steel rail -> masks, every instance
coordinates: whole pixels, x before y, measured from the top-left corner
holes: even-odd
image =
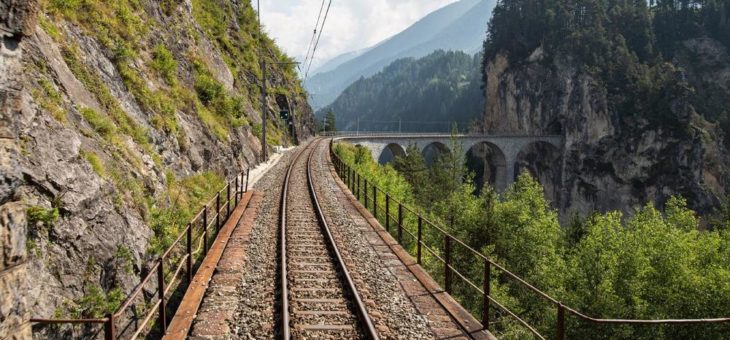
[[[289,309],[287,263],[286,227],[287,219],[287,204],[289,184],[292,171],[295,165],[306,149],[298,152],[289,165],[286,173],[280,198],[280,270],[281,308],[281,335],[282,339],[289,340],[291,337]]]
[[[338,264],[342,272],[346,282],[346,287],[350,292],[355,303],[357,315],[360,320],[363,324],[365,333],[367,339],[376,340],[380,338],[360,296],[349,272],[333,237],[317,196],[312,174],[312,162],[315,151],[320,144],[325,139],[319,139],[310,153],[307,162],[307,174],[309,191],[321,226],[326,236],[326,239],[335,255]]]

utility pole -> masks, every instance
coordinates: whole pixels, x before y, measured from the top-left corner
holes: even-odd
[[[360,122],[359,121],[359,117],[357,117],[357,124],[356,135],[359,135],[359,126]]]
[[[264,43],[263,32],[261,24],[260,12],[261,14],[260,0],[257,0],[257,14],[259,29],[259,58],[261,62],[262,79],[261,80],[261,94],[262,116],[262,134],[261,138],[262,152],[262,161],[264,162],[268,160],[266,135],[267,127],[267,106],[266,102],[267,94],[266,71],[267,65],[262,51],[262,47]],[[275,62],[269,64],[278,65],[285,65],[300,64],[297,62]]]
[[[266,72],[266,62],[262,57],[261,64],[262,74],[261,89],[262,121],[262,134],[261,138],[262,152],[262,157],[264,162],[268,160],[267,153],[267,143],[266,139],[267,121],[267,106],[266,99],[267,95]]]

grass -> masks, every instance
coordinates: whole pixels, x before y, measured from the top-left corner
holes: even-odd
[[[162,44],[155,45],[153,52],[153,57],[151,66],[158,74],[164,78],[168,85],[173,85],[176,83],[178,63],[174,58],[171,52]]]
[[[152,216],[150,225],[155,233],[155,237],[147,251],[152,254],[158,254],[164,251],[181,232],[182,227],[186,225],[193,216],[203,208],[203,204],[215,196],[216,192],[222,188],[225,182],[224,178],[213,172],[205,172],[178,180],[171,171],[166,173],[167,183],[165,194],[156,201],[150,203]]]
[[[103,137],[106,140],[110,142],[116,131],[116,127],[113,122],[108,119],[109,118],[93,109],[84,107],[79,110],[84,119],[88,122],[95,131]]]
[[[115,258],[121,261],[122,268],[126,274],[132,274],[133,268],[134,258],[132,252],[129,248],[124,245],[119,245],[115,254]]]
[[[106,169],[103,163],[97,154],[92,151],[81,150],[80,154],[81,154],[84,159],[88,162],[96,174],[103,178],[105,178],[107,174]]]
[[[46,209],[42,207],[38,206],[30,206],[26,211],[26,213],[29,225],[35,225],[40,224],[50,229],[59,218],[59,209],[57,208]]]
[[[67,112],[63,107],[63,100],[61,95],[50,81],[45,78],[39,78],[38,81],[39,88],[31,92],[35,100],[42,109],[50,113],[52,117],[60,123],[66,125],[68,122]]]
[[[121,305],[125,298],[125,295],[121,289],[117,287],[105,292],[98,284],[87,283],[85,289],[85,294],[75,302],[75,307],[71,308],[71,316],[75,318],[100,318],[107,314],[115,312]]]

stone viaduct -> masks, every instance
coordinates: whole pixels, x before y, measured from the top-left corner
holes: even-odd
[[[491,135],[483,134],[453,135],[453,138],[460,144],[462,152],[467,153],[474,147],[480,145],[487,145],[496,156],[493,165],[497,168],[494,186],[499,192],[505,190],[516,178],[516,165],[520,152],[532,145],[539,144],[546,144],[562,152],[564,141],[562,136]],[[391,161],[397,156],[406,155],[406,151],[409,145],[414,145],[420,150],[427,162],[432,162],[433,155],[450,151],[448,146],[452,143],[452,134],[434,134],[416,133],[412,134],[390,133],[359,133],[355,135],[340,135],[335,140],[345,140],[352,144],[358,145],[368,149],[379,163],[384,164]]]

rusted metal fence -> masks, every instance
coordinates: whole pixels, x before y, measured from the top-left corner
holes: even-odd
[[[381,218],[387,231],[395,235],[397,242],[412,252],[415,246],[416,260],[419,265],[423,264],[424,255],[428,254],[430,258],[434,259],[442,265],[442,272],[430,272],[431,275],[443,277],[444,290],[449,293],[453,292],[455,277],[470,291],[481,297],[480,312],[481,322],[485,330],[490,330],[490,308],[495,307],[504,314],[508,315],[539,339],[553,338],[562,340],[566,338],[567,319],[571,316],[590,324],[629,325],[654,325],[707,324],[730,323],[730,317],[719,318],[642,320],[636,319],[606,319],[590,317],[566,305],[527,282],[523,279],[460,240],[451,235],[443,228],[432,222],[413,209],[398,201],[358,172],[335,153],[331,142],[330,153],[337,173],[353,194],[377,218],[379,212],[385,214]],[[501,273],[521,288],[533,293],[541,300],[551,305],[555,312],[555,335],[540,334],[537,327],[492,297],[490,278],[495,270]],[[476,282],[455,267],[453,261],[457,248],[463,253],[469,254],[478,264],[478,268],[469,268],[481,272],[481,282]],[[430,245],[424,238],[427,232],[436,239],[442,244]],[[409,230],[405,223],[406,219],[415,222],[416,230]],[[391,231],[394,222],[396,230]],[[404,240],[404,233],[410,238]]]
[[[231,214],[231,204],[235,208],[247,190],[250,168],[238,174],[223,187],[191,220],[172,243],[147,271],[146,275],[116,311],[102,318],[80,319],[53,319],[31,318],[31,323],[35,326],[65,325],[86,327],[85,337],[96,338],[103,333],[104,339],[111,340],[120,338],[133,339],[144,335],[152,329],[148,326],[153,317],[157,317],[156,326],[160,334],[165,334],[168,326],[168,316],[175,312],[176,306],[170,301],[174,294],[184,293],[198,269],[196,262],[207,254],[210,245]],[[157,284],[152,288],[152,293],[145,287],[155,279]],[[94,326],[104,328],[95,330]]]

